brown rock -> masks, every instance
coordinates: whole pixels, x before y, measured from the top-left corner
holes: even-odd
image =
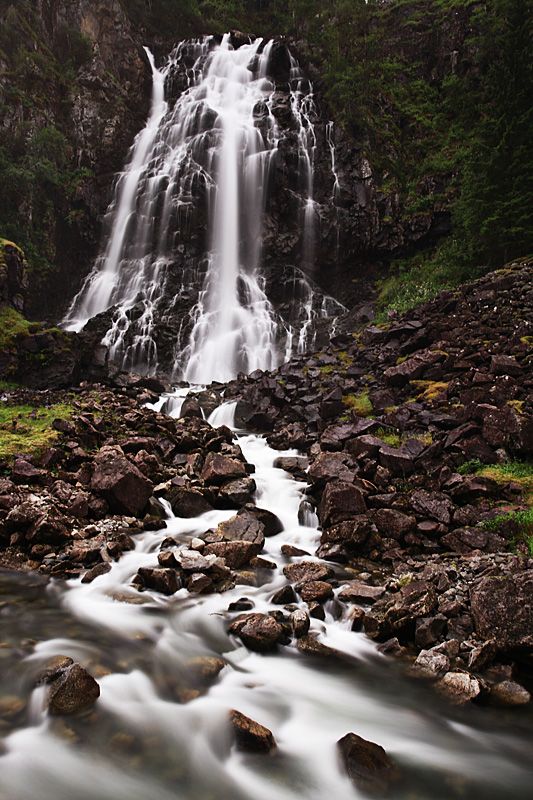
[[[82,667],[78,664],[73,664],[64,669],[53,681],[49,691],[48,702],[49,712],[54,715],[74,713],[89,707],[97,700],[100,694],[100,689],[98,684],[92,676]]]
[[[204,550],[204,555],[214,554],[224,559],[228,567],[232,569],[240,569],[249,564],[250,560],[259,552],[258,546],[252,542],[242,541],[220,541],[207,545]]]
[[[366,509],[366,505],[362,492],[352,484],[341,481],[332,481],[325,486],[320,505],[320,518],[323,526],[330,526],[359,515],[365,513]]]
[[[367,741],[353,733],[349,733],[337,742],[337,746],[345,769],[349,777],[359,790],[376,797],[384,796],[400,778],[400,773],[399,769],[382,747],[374,743]]]
[[[274,648],[283,632],[282,626],[270,616],[257,613],[241,615],[234,620],[228,628],[228,633],[238,636],[246,647],[253,651],[262,652],[266,652]]]
[[[370,586],[359,581],[353,580],[344,585],[339,595],[339,599],[345,602],[364,603],[373,603],[383,597],[385,590],[383,587]]]
[[[235,738],[237,749],[246,752],[263,753],[267,753],[275,749],[276,745],[272,732],[267,728],[263,726],[236,710],[231,710],[229,713],[231,724]]]
[[[499,650],[507,650],[513,648],[531,648],[533,644],[533,569],[514,574],[481,578],[470,590],[471,609],[477,634],[486,639],[494,639]]]
[[[322,602],[333,597],[333,590],[331,584],[324,581],[311,581],[300,585],[299,592],[303,600],[308,603],[313,601]]]
[[[244,463],[232,458],[218,453],[210,452],[207,455],[201,475],[201,477],[207,484],[220,485],[230,480],[248,477]]]
[[[101,495],[108,503],[112,511],[116,513],[124,513],[138,516],[146,505],[152,493],[153,485],[137,468],[137,467],[126,459],[119,447],[102,447],[96,458],[96,468],[91,480],[91,489]]]
[[[333,569],[322,563],[309,561],[304,561],[299,563],[285,566],[283,570],[285,577],[294,582],[322,581],[332,577],[334,573]]]
[[[522,705],[529,703],[531,699],[530,693],[521,685],[513,681],[503,681],[491,687],[490,694],[490,702],[494,705],[504,707],[510,707]]]

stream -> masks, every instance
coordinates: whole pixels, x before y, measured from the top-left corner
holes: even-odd
[[[531,797],[533,714],[530,708],[503,710],[472,706],[457,708],[438,696],[427,682],[406,675],[405,665],[379,654],[375,645],[361,633],[352,632],[347,608],[339,619],[336,601],[326,603],[326,620],[311,619],[311,633],[343,655],[329,660],[299,653],[294,642],[266,655],[250,652],[225,632],[236,611],[227,611],[229,605],[246,596],[259,613],[281,608],[271,604],[272,595],[286,583],[281,568],[292,560],[281,555],[281,545],[292,544],[313,554],[320,536],[315,515],[308,513],[303,526],[297,521],[304,485],[272,465],[278,456],[298,453],[274,451],[261,436],[240,433],[237,440],[247,460],[255,465],[256,503],[276,513],[284,525],[281,533],[266,539],[263,556],[276,564],[276,570],[259,570],[256,580],[221,594],[191,595],[183,588],[170,598],[151,591],[140,593],[129,584],[140,566],[156,566],[159,546],[169,535],[181,544],[233,515],[234,511],[213,511],[192,519],[175,518],[170,510],[166,529],[137,535],[135,550],[124,554],[110,572],[85,585],[78,580],[45,582],[40,576],[0,572],[0,666],[0,797],[4,800],[101,800],[168,800],[295,800],[299,798],[349,800],[361,796],[339,767],[335,742],[350,731],[383,746],[401,767],[404,778],[390,797],[406,800],[448,800],[452,798],[520,800]],[[36,679],[49,658],[70,655],[97,678],[102,694],[93,708],[81,715],[51,718],[44,709],[44,687],[35,687]],[[230,738],[228,711],[234,708],[271,729],[278,747],[270,756],[238,753]],[[227,663],[211,688],[182,688],[195,658],[220,656]],[[209,419],[214,426],[230,422],[232,406],[226,403]],[[179,415],[179,403],[171,415]]]

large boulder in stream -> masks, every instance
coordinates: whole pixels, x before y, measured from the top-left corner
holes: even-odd
[[[247,717],[239,711],[233,709],[229,712],[230,720],[237,749],[246,752],[267,753],[274,749],[276,745],[272,732],[264,726]]]
[[[398,767],[381,746],[372,742],[368,741],[353,733],[348,733],[336,743],[344,767],[349,777],[358,789],[374,797],[380,797],[386,795],[394,783],[400,779],[400,772]]]
[[[228,633],[239,637],[245,646],[252,650],[259,652],[266,652],[274,648],[283,633],[283,627],[272,617],[267,615],[256,613],[239,615],[228,627]]]
[[[138,468],[125,457],[121,448],[117,446],[106,446],[101,448],[95,459],[96,467],[91,480],[91,489],[102,496],[107,502],[111,510],[116,513],[137,516],[142,512],[152,494],[153,486],[152,482],[141,473]]]
[[[46,681],[51,683],[48,698],[48,709],[51,715],[71,714],[85,709],[93,705],[100,695],[100,687],[96,681],[81,665],[74,663],[49,675]]]

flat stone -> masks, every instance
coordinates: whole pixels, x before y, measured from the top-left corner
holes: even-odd
[[[371,586],[356,580],[352,580],[345,584],[337,597],[344,602],[363,603],[373,603],[381,598],[385,593],[384,587]]]

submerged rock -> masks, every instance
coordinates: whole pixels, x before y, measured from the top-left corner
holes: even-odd
[[[372,742],[368,741],[353,733],[348,733],[336,743],[345,769],[349,777],[359,790],[376,797],[384,796],[400,778],[400,772],[398,767],[381,746]]]
[[[237,749],[245,752],[268,753],[277,747],[272,732],[267,728],[256,722],[235,709],[229,711],[230,721],[235,739]]]
[[[100,687],[96,681],[83,667],[75,663],[59,671],[55,676],[51,678],[52,682],[48,698],[48,708],[50,713],[54,715],[69,714],[83,710],[93,705],[100,695]]]

